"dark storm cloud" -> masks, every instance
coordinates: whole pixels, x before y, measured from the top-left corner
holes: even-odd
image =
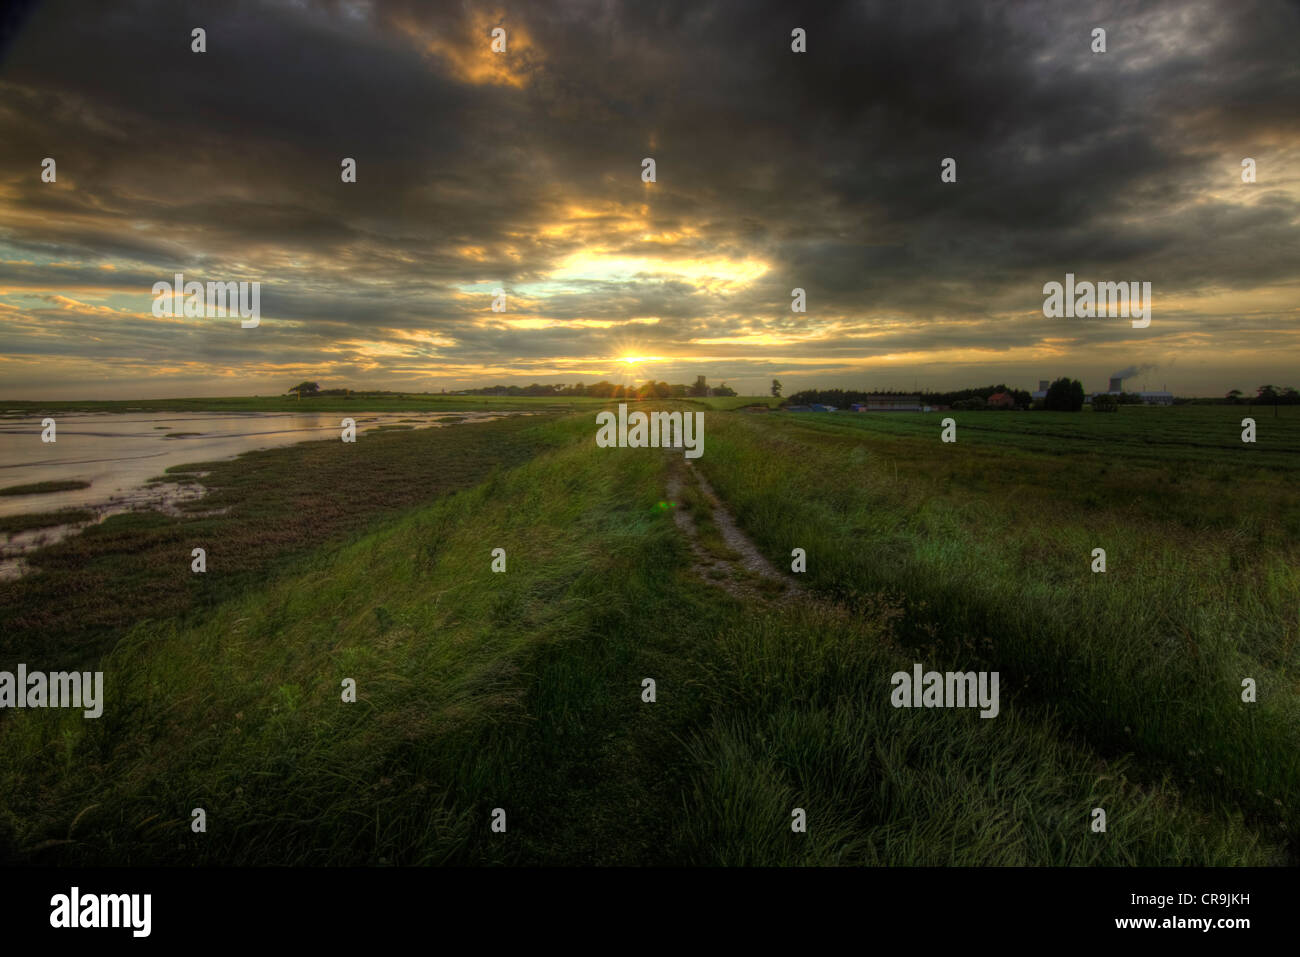
[[[40,289],[142,313],[134,321],[58,307],[59,336],[7,324],[0,329],[8,353],[93,358],[76,331],[112,323],[113,355],[166,355],[264,363],[353,361],[330,344],[363,341],[399,347],[424,364],[542,367],[545,362],[615,355],[632,338],[651,354],[749,354],[755,376],[769,371],[762,354],[742,344],[690,344],[739,336],[780,337],[779,355],[803,360],[961,349],[1013,350],[1047,339],[1083,347],[1123,343],[1119,324],[1064,328],[1041,320],[1042,284],[1072,271],[1084,278],[1152,281],[1165,302],[1206,290],[1253,289],[1295,280],[1300,251],[1295,163],[1300,147],[1300,69],[1293,51],[1300,20],[1295,4],[825,3],[809,9],[759,2],[434,4],[407,1],[39,4],[8,48],[0,76],[0,302]],[[149,288],[179,271],[189,279],[250,279],[264,282],[260,337],[235,345],[226,329],[149,322]],[[553,321],[659,319],[622,327],[512,325],[489,312],[489,290],[500,282],[512,295],[512,316]],[[657,264],[639,273],[553,275],[572,257],[595,254]],[[673,263],[765,263],[762,276],[721,286]],[[1201,331],[1215,317],[1192,314],[1147,329],[1149,346]],[[1260,182],[1244,195],[1235,164],[1248,154],[1261,162]],[[507,58],[483,55],[494,24],[511,30]],[[659,182],[648,190],[639,180],[641,157],[656,157]],[[807,289],[809,315],[790,314],[790,289]],[[39,181],[42,157],[58,158],[59,184]],[[338,182],[342,157],[358,159],[358,183]],[[790,54],[790,29],[807,29],[809,53]],[[957,159],[958,184],[940,183],[940,159]],[[208,53],[190,53],[190,29],[206,28]],[[1107,54],[1089,51],[1092,27],[1107,28]],[[1260,336],[1282,324],[1276,313],[1247,323]],[[382,361],[407,368],[390,348]]]

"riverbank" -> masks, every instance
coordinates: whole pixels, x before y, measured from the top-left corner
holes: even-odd
[[[481,482],[495,469],[519,464],[546,445],[546,437],[537,428],[545,416],[522,416],[437,429],[381,430],[359,433],[355,445],[332,439],[309,441],[214,462],[195,462],[170,468],[151,486],[166,508],[127,509],[62,540],[24,554],[30,573],[15,581],[0,582],[0,657],[7,661],[37,655],[53,669],[87,665],[106,652],[143,616],[168,618],[196,613],[262,582],[311,553],[327,549],[386,516]],[[206,549],[208,573],[191,573],[191,551],[198,546]],[[36,537],[49,528],[19,533]]]

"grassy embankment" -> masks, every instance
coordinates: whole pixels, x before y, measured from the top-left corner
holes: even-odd
[[[588,414],[538,426],[549,450],[460,494],[440,498],[341,546],[311,554],[259,587],[245,586],[198,619],[143,621],[104,660],[109,701],[99,721],[53,711],[12,713],[0,725],[0,839],[31,861],[222,863],[877,863],[904,864],[1097,863],[1254,863],[1275,859],[1257,833],[1211,793],[1181,792],[1123,757],[1131,745],[1094,750],[1023,693],[993,721],[969,711],[893,709],[888,677],[914,660],[890,634],[912,641],[916,609],[864,594],[865,579],[828,577],[827,567],[855,573],[872,556],[851,534],[837,538],[835,509],[816,494],[829,477],[845,501],[884,482],[871,453],[735,414],[711,413],[703,466],[732,493],[756,534],[768,518],[779,527],[760,536],[776,559],[786,554],[790,527],[810,546],[810,583],[849,602],[744,606],[690,572],[685,545],[662,501],[668,458],[648,450],[597,449]],[[1109,832],[1088,833],[1088,811],[1107,808]],[[490,572],[491,548],[507,549],[508,572]],[[357,679],[358,704],[339,701],[344,677]],[[193,807],[207,810],[207,834],[188,829]],[[789,830],[794,807],[808,811],[808,834]],[[507,809],[507,834],[488,829],[494,807]],[[658,702],[640,701],[644,677],[658,680]]]
[[[144,618],[163,620],[200,611],[259,586],[276,573],[292,569],[308,554],[328,550],[380,520],[441,495],[469,488],[484,480],[494,468],[515,466],[533,455],[545,441],[531,416],[397,434],[385,430],[361,434],[354,445],[335,440],[306,442],[279,449],[251,453],[232,460],[173,468],[166,479],[202,482],[209,494],[184,506],[191,514],[179,519],[155,512],[121,514],[28,557],[37,574],[0,584],[0,661],[43,661],[48,670],[88,665],[114,646],[128,628]],[[197,546],[206,549],[207,574],[191,573],[191,551]],[[17,532],[24,523],[50,524],[56,514],[12,517]],[[208,472],[197,479],[191,470]]]

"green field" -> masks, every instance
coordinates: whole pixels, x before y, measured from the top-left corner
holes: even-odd
[[[1295,864],[1299,784],[1300,492],[1300,416],[1257,409],[1258,445],[1240,443],[1241,407],[1122,408],[1118,413],[750,414],[745,397],[686,405],[707,408],[704,455],[687,469],[679,452],[595,447],[594,411],[361,436],[351,466],[340,465],[339,442],[312,442],[215,465],[193,518],[120,516],[33,557],[37,575],[0,585],[0,667],[100,667],[108,690],[103,718],[56,710],[10,712],[0,719],[0,856],[28,863],[319,864]],[[998,670],[1002,711],[893,708],[890,675],[919,662],[935,670]],[[758,588],[722,538],[696,476],[701,474],[785,581]],[[700,568],[675,512],[695,518],[700,550],[731,568],[739,593]],[[190,574],[189,546],[210,541],[208,574]],[[958,421],[957,444],[938,441],[944,414]],[[792,548],[807,550],[807,573],[789,574]],[[1241,702],[1241,678],[1257,681],[1258,702]],[[508,833],[490,830],[493,808],[506,810]],[[340,701],[343,678],[356,680],[357,703]],[[190,831],[193,808],[206,810],[207,833]],[[1089,570],[1095,547],[1106,548],[1107,572]],[[793,809],[807,812],[808,833],[791,832]],[[1096,807],[1107,811],[1106,833],[1088,828]],[[506,573],[490,570],[494,548],[506,550]],[[656,679],[657,701],[642,702],[644,678]],[[665,490],[687,475],[676,502]]]
[[[1172,407],[1123,406],[1115,413],[1022,412],[1000,411],[908,413],[780,413],[797,420],[807,429],[885,439],[909,437],[925,440],[939,437],[942,419],[952,417],[958,426],[958,441],[952,446],[963,451],[1034,452],[1074,461],[1091,460],[1139,459],[1150,465],[1180,466],[1195,463],[1207,474],[1234,476],[1258,467],[1288,470],[1300,463],[1300,407],[1190,406]],[[1254,444],[1242,443],[1242,420],[1249,416],[1256,421],[1257,436]]]

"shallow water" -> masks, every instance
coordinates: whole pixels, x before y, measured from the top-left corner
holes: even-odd
[[[340,439],[344,413],[82,413],[56,416],[56,442],[41,442],[41,416],[0,418],[0,488],[50,481],[73,480],[91,483],[84,489],[0,497],[0,516],[51,512],[69,508],[92,510],[94,521],[0,535],[0,579],[20,576],[26,569],[20,555],[60,539],[113,514],[147,507],[171,512],[176,503],[200,497],[204,489],[199,483],[148,483],[172,466],[233,458],[241,453],[327,438]],[[439,427],[463,421],[483,421],[521,412],[351,413],[358,435],[382,426]]]

